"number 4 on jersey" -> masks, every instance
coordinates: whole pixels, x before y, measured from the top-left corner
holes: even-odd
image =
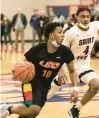
[[[89,46],[87,46],[83,53],[86,55],[88,54],[89,50]]]

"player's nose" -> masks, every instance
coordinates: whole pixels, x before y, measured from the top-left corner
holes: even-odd
[[[64,38],[64,34],[63,33],[61,34],[62,38]]]

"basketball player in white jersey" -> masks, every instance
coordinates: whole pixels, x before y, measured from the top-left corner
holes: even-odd
[[[78,78],[89,86],[89,88],[81,100],[82,101],[77,102],[69,111],[69,116],[70,114],[71,118],[79,118],[79,113],[82,107],[92,99],[97,93],[99,89],[99,79],[97,79],[96,73],[94,71],[91,67],[90,64],[90,54],[92,50],[94,43],[97,38],[97,31],[99,28],[99,22],[96,23],[96,28],[92,26],[94,25],[95,26],[92,22],[92,24],[90,24],[91,12],[88,8],[79,8],[76,14],[77,16],[78,23],[65,33],[65,35],[64,39],[63,44],[71,48],[72,51],[75,57],[75,62],[74,62],[76,69],[77,75],[78,73]],[[54,93],[54,91],[59,89],[61,87],[57,85],[54,85],[54,83],[57,80],[54,80],[53,84],[52,82],[53,87],[49,93],[48,96],[48,98],[52,97]],[[63,70],[67,69],[65,68],[67,67],[63,67]]]

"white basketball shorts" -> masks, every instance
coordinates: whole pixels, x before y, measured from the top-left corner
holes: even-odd
[[[93,69],[90,67],[84,67],[83,65],[83,68],[76,70],[78,77],[80,80],[87,84],[89,84],[89,82],[93,79],[97,79],[97,76]]]

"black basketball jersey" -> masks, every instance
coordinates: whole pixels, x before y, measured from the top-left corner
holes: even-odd
[[[52,53],[49,53],[47,49],[47,43],[43,43],[41,44],[40,44],[36,46],[31,48],[25,55],[26,59],[31,62],[35,65],[35,69],[36,73],[35,72],[35,76],[34,80],[35,78],[42,86],[43,87],[50,87],[50,85],[52,81],[59,71],[61,67],[64,63],[68,63],[67,64],[71,62],[73,59],[74,61],[74,57],[71,51],[68,47],[62,45],[58,48],[56,52]]]

